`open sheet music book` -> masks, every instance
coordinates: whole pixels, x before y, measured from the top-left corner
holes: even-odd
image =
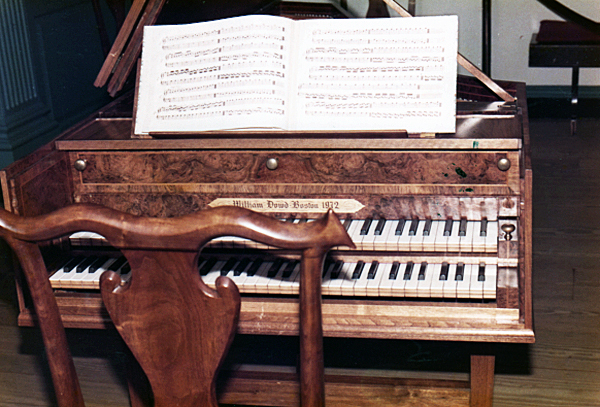
[[[262,129],[322,131],[351,130],[405,130],[411,133],[455,132],[456,64],[458,27],[457,16],[372,19],[305,20],[295,21],[284,17],[253,15],[187,25],[145,27],[144,34],[135,127],[135,134],[170,133],[188,133],[217,130]]]

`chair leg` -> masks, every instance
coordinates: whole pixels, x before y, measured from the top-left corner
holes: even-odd
[[[471,385],[470,407],[491,407],[493,400],[494,377],[495,359],[495,355],[472,355],[471,357],[470,387]]]
[[[572,70],[571,95],[571,135],[574,135],[576,133],[576,129],[578,113],[578,93],[579,71],[579,67],[573,67]]]
[[[154,405],[152,398],[152,389],[145,374],[133,355],[128,349],[125,349],[124,360],[129,393],[130,403],[130,407],[149,407]]]
[[[323,336],[322,323],[321,296],[321,270],[323,262],[323,256],[313,257],[304,255],[302,264],[299,299],[300,305],[300,403],[302,407],[323,407],[325,403],[324,378]]]

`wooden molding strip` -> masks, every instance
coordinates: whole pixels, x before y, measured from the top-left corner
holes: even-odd
[[[105,85],[120,57],[124,48],[130,37],[136,23],[145,5],[147,0],[134,0],[122,27],[119,32],[112,46],[94,83],[94,86],[101,87]]]

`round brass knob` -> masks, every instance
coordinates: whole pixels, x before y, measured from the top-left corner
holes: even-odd
[[[87,161],[84,159],[77,159],[74,163],[74,168],[79,171],[81,172],[85,170],[87,166]]]
[[[505,157],[498,159],[497,165],[498,169],[502,171],[506,171],[511,168],[511,163],[509,159]]]
[[[512,224],[504,224],[501,226],[501,230],[505,233],[505,240],[512,240],[512,234],[514,231],[515,230],[515,226]]]
[[[266,166],[269,170],[273,170],[277,169],[278,165],[278,159],[276,158],[268,158],[266,162]]]

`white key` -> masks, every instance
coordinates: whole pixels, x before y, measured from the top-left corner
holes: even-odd
[[[374,226],[374,221],[371,219],[365,219],[361,221],[360,220],[360,225],[357,231],[358,235],[358,242],[360,242],[361,246],[369,243],[364,243],[366,237],[367,238],[372,232],[373,234]],[[363,228],[364,228],[367,227],[365,232],[367,233],[363,234]]]
[[[485,270],[485,280],[483,290],[483,295],[484,299],[496,299],[497,271],[497,265],[493,265],[487,264]]]
[[[444,282],[439,279],[442,267],[442,263],[437,263],[429,266],[433,266],[432,274],[432,278],[430,288],[430,298],[443,298],[443,290]]]
[[[361,226],[363,222],[359,220],[352,220],[350,226],[347,231],[348,234],[353,242],[358,246],[362,239],[361,240],[360,231],[360,226]]]
[[[438,226],[443,222],[437,221],[432,221],[431,224],[431,228],[429,234],[429,236],[424,236],[423,241],[423,251],[435,251],[435,242],[437,234],[438,228]]]
[[[498,222],[488,222],[487,229],[486,243],[486,247],[485,251],[488,253],[497,253],[499,234],[498,226]]]
[[[379,276],[379,280],[377,286],[378,291],[377,296],[383,297],[392,296],[392,287],[395,280],[389,279],[389,275],[392,268],[393,263],[383,263],[385,264],[380,264],[377,273]]]
[[[443,290],[443,298],[449,298],[453,299],[457,298],[456,293],[457,282],[455,278],[456,274],[457,266],[456,264],[449,264],[448,271],[448,276],[446,281],[444,281]]]
[[[288,261],[284,261],[276,275],[272,280],[275,280],[273,284],[269,283],[268,288],[270,294],[293,294],[293,286],[295,277],[297,277],[297,272],[294,276],[294,270],[299,271],[300,263],[290,260]],[[289,267],[294,267],[291,272],[290,276],[284,279],[283,274],[287,269]]]
[[[387,220],[383,229],[381,235],[375,236],[373,244],[373,250],[378,251],[397,250],[397,238],[395,235],[395,229],[398,223],[398,220]]]
[[[370,263],[358,262],[353,272],[353,281],[354,279],[353,290],[354,296],[367,296],[367,285],[368,281],[367,277],[369,264]],[[360,266],[358,265],[362,265],[362,270],[358,279],[354,278],[354,273],[356,273],[356,268]]]
[[[404,291],[406,297],[417,297],[418,275],[421,264],[415,262],[412,268],[412,272],[409,279],[405,281]]]
[[[397,297],[405,297],[405,288],[406,282],[404,279],[404,275],[407,267],[407,263],[401,263],[398,272],[397,276],[392,287],[392,296]]]
[[[483,299],[483,293],[484,281],[480,281],[479,278],[480,265],[473,264],[471,265],[470,290],[470,298],[475,299]]]
[[[71,288],[71,282],[76,275],[77,265],[78,265],[85,261],[85,257],[79,257],[81,258],[76,257],[75,260],[81,260],[76,262],[78,264],[67,270],[69,271],[63,269],[62,275],[57,276],[57,283],[58,283],[56,288]]]
[[[448,236],[444,236],[445,230],[446,221],[445,220],[443,221],[436,221],[438,224],[434,246],[435,251],[443,251],[443,252],[447,251],[447,246]]]
[[[415,234],[411,238],[409,243],[409,247],[411,251],[423,251],[423,238],[424,240],[423,232],[426,224],[426,220],[419,220],[417,228]]]
[[[417,296],[420,297],[431,298],[431,285],[433,280],[434,270],[434,264],[426,264],[425,269],[425,273],[422,280],[420,274],[423,264],[419,266],[419,272],[417,276]]]
[[[66,262],[68,264],[66,264],[61,267],[49,277],[50,282],[52,287],[55,288],[61,288],[61,280],[66,276],[64,275],[68,273],[69,272],[65,271],[65,266],[66,266],[71,262],[73,267],[75,267],[77,262],[76,262],[75,258],[73,258]]]
[[[228,273],[228,277],[237,285],[241,292],[245,292],[244,289],[245,285],[245,281],[247,277],[247,270],[251,267],[253,260],[249,258],[242,258],[234,267],[232,272]],[[239,267],[242,270],[236,271]]]
[[[257,275],[261,270],[265,263],[260,259],[253,259],[249,265],[245,272],[246,277],[244,281],[244,292],[249,293],[256,293],[255,285],[258,278]]]
[[[335,287],[339,287],[339,294],[337,295],[352,296],[353,292],[354,281],[352,278],[352,273],[356,266],[356,263],[344,263],[338,278],[339,282],[339,286],[337,283]]]
[[[82,279],[81,284],[83,289],[99,289],[99,281],[100,277],[110,266],[117,258],[110,258],[93,273],[89,273]]]
[[[372,222],[367,235],[363,236],[362,245],[363,250],[375,250],[375,243],[374,243],[377,238],[381,236],[376,234],[377,227],[380,221],[379,219],[374,219]],[[384,227],[389,222],[385,221]]]
[[[482,221],[478,221],[474,223],[472,245],[473,251],[478,253],[482,253],[486,251],[486,236],[481,236]],[[487,220],[484,221],[489,224]],[[486,228],[487,231],[487,225]]]
[[[341,290],[342,292],[341,286],[344,281],[345,275],[342,271],[345,263],[341,261],[335,262],[330,272],[329,281],[327,285],[329,295],[337,295],[337,296],[341,295]],[[333,278],[335,273],[338,277]]]
[[[280,265],[277,267],[277,262],[272,263],[274,266],[270,268],[267,272],[267,277],[269,281],[266,286],[268,294],[279,294],[279,287],[282,281],[281,276],[282,276],[283,270],[286,266],[288,262],[284,261],[278,264]],[[274,271],[274,270],[276,266],[278,271]]]
[[[459,252],[460,250],[460,238],[459,233],[460,221],[454,221],[452,224],[452,228],[451,233],[447,240],[447,242],[446,251],[451,252]]]
[[[379,296],[379,288],[383,279],[384,275],[386,275],[386,271],[391,267],[391,264],[384,264],[378,263],[377,269],[373,278],[369,278],[369,273],[371,268],[374,263],[371,263],[367,272],[367,277],[366,296]]]
[[[246,283],[250,293],[266,293],[266,287],[268,283],[268,279],[266,275],[268,270],[271,266],[273,262],[263,261],[259,268],[253,276],[247,276]]]
[[[409,251],[410,249],[410,242],[411,236],[409,235],[410,225],[412,221],[410,220],[405,220],[404,227],[402,231],[401,235],[398,236],[398,251]]]
[[[459,248],[461,252],[473,252],[473,241],[475,226],[475,222],[467,221],[466,224],[466,230],[464,236],[459,236]]]
[[[322,277],[322,295],[332,295],[329,287],[332,281],[333,281],[332,276],[332,271],[334,270],[336,262],[332,261],[330,262],[326,262],[324,266],[324,273]]]
[[[457,298],[469,298],[470,294],[470,287],[471,269],[471,265],[465,264],[463,269],[464,271],[463,279],[457,281],[456,292]],[[458,273],[458,266],[457,268],[457,275]]]

